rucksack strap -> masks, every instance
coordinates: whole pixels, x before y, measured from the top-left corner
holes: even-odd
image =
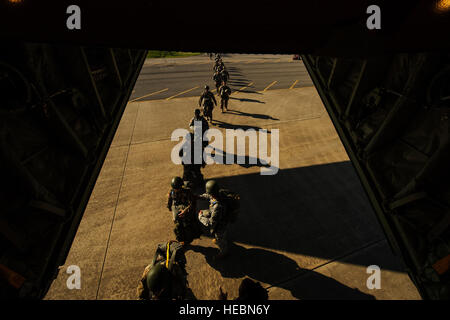
[[[176,257],[177,251],[181,248],[179,247],[175,247],[172,254],[170,254],[170,247],[171,241],[167,242],[165,265],[168,270],[171,271]],[[154,266],[156,263],[157,259],[159,255],[157,250],[156,254],[155,254],[151,265]]]
[[[169,265],[170,251],[170,242],[168,242],[166,246],[167,247],[166,254],[166,267],[167,269]]]
[[[167,244],[166,264],[167,269],[170,271],[172,271],[172,268],[175,261],[177,252],[180,248],[181,247],[175,247],[175,249],[173,251],[172,255],[170,255],[170,243],[171,243],[170,240]],[[170,256],[170,259],[169,257]]]

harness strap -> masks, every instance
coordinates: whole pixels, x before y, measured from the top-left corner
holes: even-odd
[[[170,247],[170,240],[167,244],[166,260],[166,268],[168,268],[169,263]]]

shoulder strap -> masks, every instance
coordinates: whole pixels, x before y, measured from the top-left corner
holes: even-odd
[[[166,246],[167,247],[166,258],[166,267],[167,269],[169,265],[170,251],[170,241],[169,241]]]

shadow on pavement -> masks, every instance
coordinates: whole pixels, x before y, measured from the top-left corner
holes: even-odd
[[[246,80],[247,79],[242,79],[243,75],[244,76],[241,72],[235,70],[229,69],[228,70],[230,77],[232,77],[233,80],[242,81]],[[240,77],[241,79],[239,79]],[[231,78],[230,79],[231,81]]]
[[[258,100],[252,99],[240,98],[236,98],[230,97],[230,99],[242,101],[240,102],[251,102],[265,104],[265,102]],[[229,109],[228,111],[233,111]]]
[[[223,164],[228,165],[234,164],[238,164],[240,166],[245,168],[256,167],[270,167],[270,164],[266,164],[262,162],[259,158],[251,157],[247,155],[244,156],[244,163],[237,163],[238,154],[231,154],[215,147],[215,151],[214,150],[213,154],[216,160],[218,156],[219,157],[223,157]],[[232,161],[230,163],[226,163],[226,158],[231,156]]]
[[[251,129],[258,130],[263,129],[263,128],[255,126],[243,125],[232,124],[228,123],[218,120],[213,120],[213,125],[219,127],[219,128],[232,129],[241,129],[246,130]],[[271,133],[271,131],[267,129],[267,133]]]
[[[230,244],[230,254],[227,258],[216,261],[213,257],[219,250],[210,247],[190,246],[190,250],[203,254],[208,264],[221,273],[222,277],[229,278],[239,278],[247,276],[261,282],[269,284],[272,286],[282,288],[290,291],[293,296],[298,299],[337,299],[344,300],[348,299],[355,300],[374,300],[373,296],[348,287],[333,279],[316,272],[300,268],[295,261],[281,254],[267,250],[255,248],[246,249],[242,246],[235,244]],[[308,275],[307,285],[297,286],[291,286],[289,280],[295,277]]]
[[[232,92],[235,92],[244,87],[248,86],[248,82],[230,82],[230,80],[227,84],[232,90]]]
[[[241,90],[238,92],[243,93],[250,93],[262,95],[262,93],[260,92],[248,90]],[[238,90],[234,91],[237,92],[237,91]]]
[[[350,161],[333,163],[288,169],[280,169],[276,175],[261,175],[260,172],[235,176],[213,178],[223,187],[239,193],[241,197],[241,208],[237,222],[229,226],[229,240],[261,247],[331,260],[344,256],[371,243],[385,239],[374,213]],[[404,272],[398,260],[393,257],[391,252],[381,251],[375,257],[371,264],[378,264],[380,268]],[[351,255],[349,263],[364,265],[365,261],[357,255]]]
[[[227,83],[233,86],[238,86],[243,85],[241,86],[248,85],[251,81],[249,80],[244,78],[238,79],[236,74],[230,74],[230,77],[233,76],[233,78],[230,78]]]
[[[260,119],[272,120],[276,120],[278,121],[279,119],[268,115],[260,114],[248,113],[237,110],[229,109],[228,108],[227,112],[235,115],[246,116],[255,118]],[[265,102],[260,102],[263,103]]]
[[[197,298],[194,293],[191,289],[191,288],[188,287],[186,291],[185,301],[186,300],[197,300]]]

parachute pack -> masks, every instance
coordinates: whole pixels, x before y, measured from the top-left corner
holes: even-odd
[[[225,219],[228,223],[232,223],[236,222],[239,213],[240,207],[240,195],[227,189],[220,189],[219,192],[221,198],[224,202],[225,206],[225,215],[226,215]]]
[[[207,92],[209,93],[203,95],[203,105],[206,106],[212,106],[213,104],[213,94],[211,92]]]

